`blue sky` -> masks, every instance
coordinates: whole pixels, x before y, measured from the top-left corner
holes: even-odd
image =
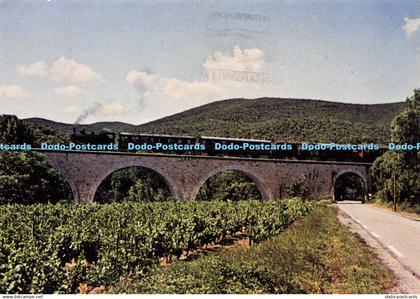
[[[280,1],[136,1],[0,0],[0,113],[11,113],[23,117],[37,116],[65,122],[74,122],[81,114],[85,115],[81,122],[115,120],[139,124],[213,101],[236,97],[252,98],[265,96],[320,99],[356,103],[394,102],[404,100],[420,82],[420,1]],[[243,79],[242,74],[263,75],[270,79],[264,81]]]

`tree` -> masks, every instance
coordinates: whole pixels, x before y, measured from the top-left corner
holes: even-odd
[[[222,172],[215,175],[207,180],[200,189],[197,196],[197,200],[229,200],[236,201],[252,199],[261,199],[261,195],[258,189],[254,183],[249,178],[239,172],[231,171]]]
[[[0,154],[0,204],[15,203],[23,204],[44,203],[55,203],[62,200],[71,200],[71,193],[67,184],[59,175],[59,174],[46,163],[41,155],[33,153],[21,152],[4,152]]]
[[[23,122],[13,115],[0,115],[0,143],[19,144],[24,143],[33,144],[34,138],[33,132],[30,128],[23,124]]]
[[[395,172],[397,179],[397,186],[398,196],[401,201],[405,201],[411,204],[420,204],[420,151],[412,150],[410,151],[389,151],[375,161],[372,168],[372,173],[377,191],[377,197],[390,201],[393,197],[393,175]],[[407,104],[405,109],[398,115],[393,120],[391,124],[391,142],[398,144],[409,144],[416,145],[420,140],[420,91],[415,89],[413,95],[407,99]]]
[[[95,195],[95,201],[102,203],[106,203],[116,201],[128,200],[133,201],[145,201],[149,202],[156,201],[162,201],[169,200],[171,196],[169,189],[161,177],[156,173],[150,170],[138,167],[132,167],[130,168],[122,169],[113,173],[104,180],[99,187]]]
[[[53,168],[45,162],[41,155],[29,152],[0,152],[0,204],[12,203],[29,204],[36,203],[57,202],[61,200],[69,200],[71,197],[71,193],[67,184]],[[13,115],[0,115],[0,142],[10,144],[20,144],[25,143],[33,145],[35,141],[34,131],[15,116]]]
[[[157,202],[170,200],[171,196],[167,188],[154,188],[155,182],[154,183],[155,177],[147,176],[136,181],[134,185],[130,189],[128,195],[128,199],[134,201],[153,202]]]
[[[288,187],[287,188],[286,193],[288,197],[300,197],[304,199],[306,199],[309,195],[309,188],[308,183],[306,178],[303,174],[301,177],[292,179],[292,180]]]
[[[353,173],[346,173],[339,176],[336,181],[334,187],[335,200],[363,200],[364,196],[364,182],[362,178],[358,175]]]

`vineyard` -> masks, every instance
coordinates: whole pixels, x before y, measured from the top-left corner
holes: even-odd
[[[0,207],[0,293],[76,293],[81,284],[96,286],[113,284],[118,278],[131,272],[145,271],[152,265],[159,263],[160,258],[178,257],[187,251],[212,243],[239,232],[248,232],[256,242],[280,232],[296,219],[304,215],[313,207],[312,203],[304,202],[297,200],[264,202],[256,201],[226,202],[217,201],[205,202],[184,202],[138,203],[127,202],[102,205],[97,204],[85,205],[62,204],[50,205],[5,205]]]

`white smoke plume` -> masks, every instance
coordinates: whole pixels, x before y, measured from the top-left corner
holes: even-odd
[[[94,102],[90,107],[86,109],[79,115],[74,124],[79,124],[83,121],[87,119],[90,115],[96,114],[96,113],[101,106],[101,104],[97,102]]]
[[[109,101],[111,102],[100,103],[96,102],[94,103],[82,112],[78,117],[75,122],[75,124],[79,124],[87,119],[88,117],[93,116],[98,116],[103,117],[110,116],[115,117],[120,114],[124,114],[130,110],[125,106],[119,103],[114,101]]]

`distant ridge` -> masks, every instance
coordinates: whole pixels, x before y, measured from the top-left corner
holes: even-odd
[[[259,138],[273,140],[335,142],[370,142],[387,143],[390,137],[389,128],[392,119],[405,107],[405,102],[401,102],[382,104],[355,104],[306,99],[271,98],[243,99],[238,98],[214,102],[138,126],[137,131],[152,133],[160,133],[221,136],[244,138]]]
[[[128,123],[120,122],[104,121],[106,122],[98,122],[90,124],[81,124],[77,126],[80,128],[85,128],[86,130],[98,132],[105,128],[116,131],[131,131],[135,130],[136,126]],[[36,126],[44,126],[51,127],[57,130],[67,133],[72,133],[74,124],[70,124],[66,123],[58,122],[42,118],[34,118],[30,118],[22,119],[25,123]]]
[[[101,122],[80,125],[87,130],[100,131],[103,127],[116,131],[186,135],[203,135],[278,140],[299,141],[340,142],[368,142],[387,143],[390,137],[389,126],[392,120],[405,106],[405,102],[401,102],[382,104],[355,104],[306,99],[271,98],[243,99],[238,98],[214,102],[194,108],[141,125],[134,125],[121,122]],[[40,118],[28,118],[23,121],[32,125],[49,126],[68,133],[72,131],[73,124],[60,123]]]

